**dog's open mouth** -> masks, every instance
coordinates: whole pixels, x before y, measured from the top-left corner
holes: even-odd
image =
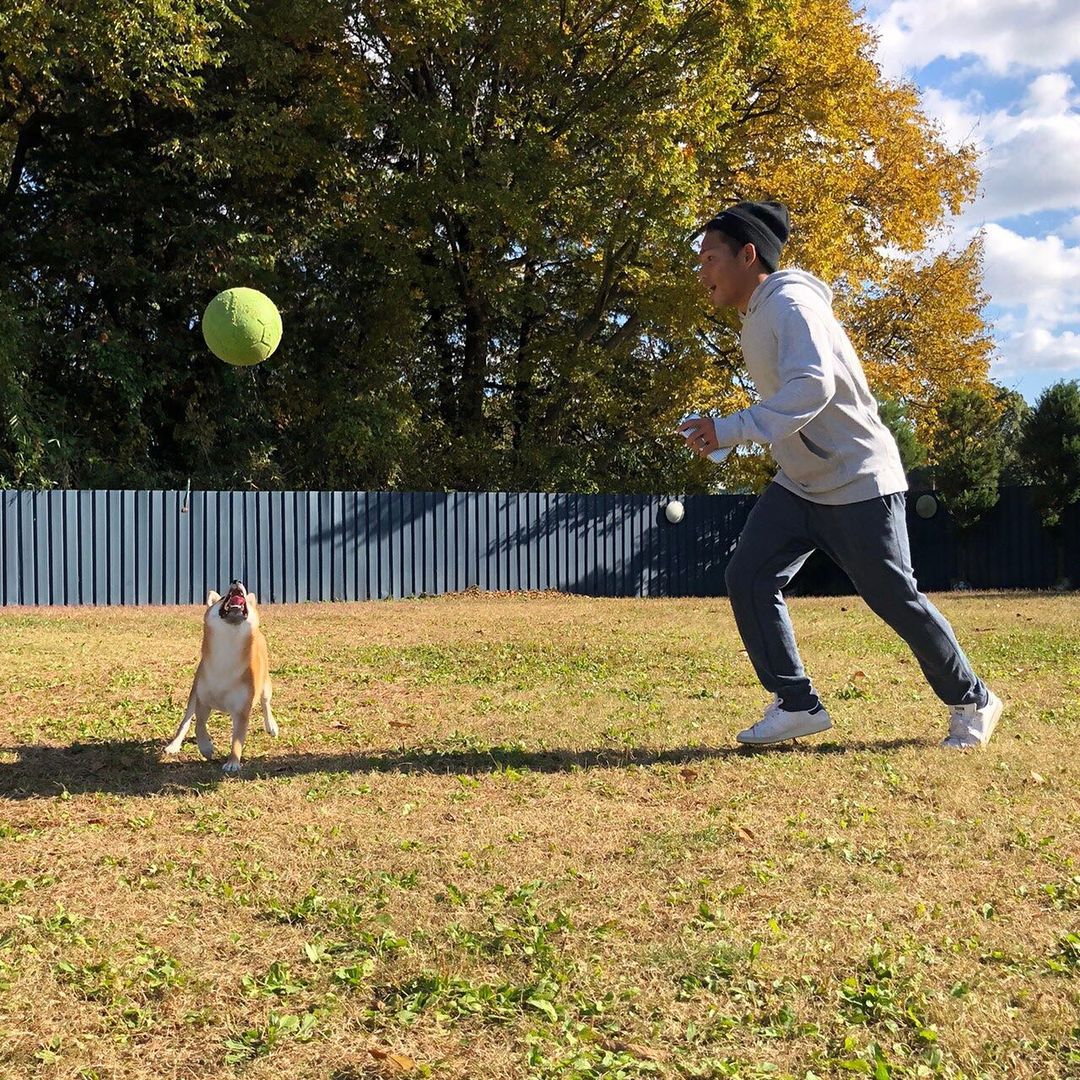
[[[247,618],[248,608],[245,591],[242,585],[238,583],[233,583],[232,587],[222,602],[220,614],[222,618],[239,621]]]

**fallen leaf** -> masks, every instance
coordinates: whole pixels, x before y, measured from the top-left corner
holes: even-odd
[[[742,839],[748,842],[752,842],[756,839],[752,831],[742,825],[736,827],[736,833],[740,839]]]
[[[350,725],[342,721],[334,721],[330,726],[337,729],[346,730],[350,730]]]
[[[407,722],[390,719],[388,722],[389,726],[393,728],[406,729],[411,729],[414,725]]]
[[[866,674],[861,670],[857,670],[851,677],[851,681],[854,681],[858,679],[863,679],[867,678]]]
[[[642,1045],[621,1040],[601,1041],[600,1046],[610,1051],[627,1053],[641,1060],[659,1062],[667,1060],[669,1055]]]
[[[1037,784],[1045,784],[1046,782],[1045,778],[1040,774],[1032,770],[1031,775],[1032,780]]]
[[[689,768],[682,768],[679,774],[684,781],[688,783],[692,782],[698,778],[699,774],[696,770]]]
[[[390,1066],[396,1072],[407,1073],[417,1069],[417,1063],[409,1056],[395,1053],[376,1047],[369,1047],[369,1052],[377,1061]]]

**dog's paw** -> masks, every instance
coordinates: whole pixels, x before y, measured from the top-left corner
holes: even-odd
[[[180,752],[182,745],[182,740],[170,742],[167,746],[164,747],[163,753],[170,755],[176,754]]]
[[[271,719],[264,722],[264,727],[267,734],[273,738],[277,738],[279,733],[277,723],[272,719]]]
[[[241,765],[239,761],[236,761],[230,758],[223,764],[222,769],[223,773],[234,776],[239,774],[241,769]]]
[[[199,750],[203,757],[208,761],[213,759],[214,751],[214,746],[212,742],[208,740],[208,741],[199,743]]]

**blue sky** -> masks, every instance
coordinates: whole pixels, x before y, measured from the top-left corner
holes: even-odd
[[[979,149],[982,178],[980,197],[950,224],[949,244],[960,247],[981,229],[985,245],[984,284],[992,300],[984,313],[993,325],[998,350],[990,371],[993,380],[1021,392],[1031,403],[1045,387],[1060,379],[1080,379],[1080,0],[868,0],[863,17],[879,34],[877,60],[886,78],[913,81],[922,90],[924,110],[950,144],[972,143]]]

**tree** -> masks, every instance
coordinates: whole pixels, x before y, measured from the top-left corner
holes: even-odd
[[[1035,490],[1036,502],[1046,527],[1058,526],[1065,509],[1080,499],[1080,380],[1061,380],[1041,392],[1034,408],[1026,418],[1022,428],[1021,449]]]
[[[1061,380],[1044,390],[1023,423],[1020,448],[1033,487],[1034,501],[1044,525],[1054,533],[1057,546],[1057,580],[1059,587],[1066,587],[1064,535],[1062,531],[1062,518],[1067,509],[1080,500],[1080,380]]]
[[[907,415],[907,405],[894,399],[887,399],[879,403],[879,415],[896,440],[905,473],[910,480],[915,471],[926,465],[928,455],[926,447],[918,440],[914,425]]]
[[[1001,411],[998,428],[1002,452],[1001,484],[1021,486],[1029,483],[1027,465],[1021,447],[1023,428],[1032,410],[1022,395],[1017,391],[994,385],[994,398]]]
[[[948,149],[922,113],[914,88],[885,83],[873,62],[873,37],[845,0],[803,0],[747,5],[730,0],[560,7],[533,0],[479,0],[440,6],[401,0],[253,0],[243,11],[186,0],[132,3],[122,24],[92,0],[31,1],[20,20],[0,25],[0,138],[10,146],[11,179],[0,245],[0,271],[18,319],[36,334],[17,400],[44,420],[40,474],[52,482],[285,486],[513,487],[582,490],[706,490],[721,473],[681,450],[674,423],[689,408],[730,410],[749,403],[733,320],[710,312],[692,274],[691,235],[723,203],[746,196],[787,200],[797,223],[789,258],[837,283],[876,388],[894,389],[931,418],[934,396],[916,386],[976,384],[986,376],[974,304],[977,258],[955,255],[936,269],[959,284],[931,321],[920,314],[938,302],[939,278],[880,252],[917,253],[947,210],[958,210],[975,188],[973,151]],[[217,288],[252,283],[280,301],[287,335],[274,360],[253,372],[229,371],[204,353],[196,320]],[[763,473],[764,455],[739,455],[723,468]]]
[[[934,433],[930,456],[935,484],[953,518],[961,528],[970,527],[998,502],[1003,451],[999,429],[1000,409],[989,396],[977,391],[960,389],[952,392],[940,408],[938,414],[939,425]]]
[[[161,212],[169,229],[167,202],[182,198],[182,191],[163,170],[155,129],[190,112],[213,54],[218,22],[232,17],[226,3],[171,0],[126,4],[123,18],[92,0],[26,0],[0,18],[0,267],[5,305],[0,351],[8,353],[5,398],[15,406],[10,425],[22,449],[6,456],[5,470],[13,483],[79,483],[96,477],[117,483],[149,483],[155,478],[144,457],[153,434],[143,409],[160,409],[161,369],[143,358],[168,347],[172,309],[149,256],[160,232],[154,214]]]
[[[906,415],[927,444],[938,425],[938,411],[954,390],[966,389],[986,393],[991,392],[987,374],[994,343],[980,312],[988,299],[982,288],[982,242],[976,239],[961,252],[945,252],[928,261],[894,258],[883,258],[881,274],[866,288],[855,293],[848,287],[841,292],[841,304],[846,310],[852,338],[869,380],[878,395],[902,403]]]
[[[122,21],[92,0],[71,0],[60,4],[28,3],[0,26],[0,137],[10,148],[11,173],[0,237],[0,270],[15,322],[32,338],[21,376],[22,427],[42,429],[40,467],[15,473],[14,482],[98,486],[177,484],[192,474],[203,484],[282,486],[310,445],[291,424],[305,415],[305,401],[334,399],[316,365],[283,363],[264,373],[236,372],[213,360],[202,345],[197,319],[209,297],[238,278],[285,298],[297,294],[296,277],[319,272],[320,262],[307,237],[343,194],[330,179],[343,167],[336,146],[352,129],[339,85],[351,55],[341,36],[341,17],[322,3],[265,5],[239,23],[227,5],[178,1],[128,4]],[[313,325],[328,308],[316,290],[308,289],[300,306],[314,311]],[[295,454],[279,454],[275,443],[296,434]],[[309,467],[299,483],[310,483],[318,473]],[[275,33],[267,33],[262,18],[274,21]]]

